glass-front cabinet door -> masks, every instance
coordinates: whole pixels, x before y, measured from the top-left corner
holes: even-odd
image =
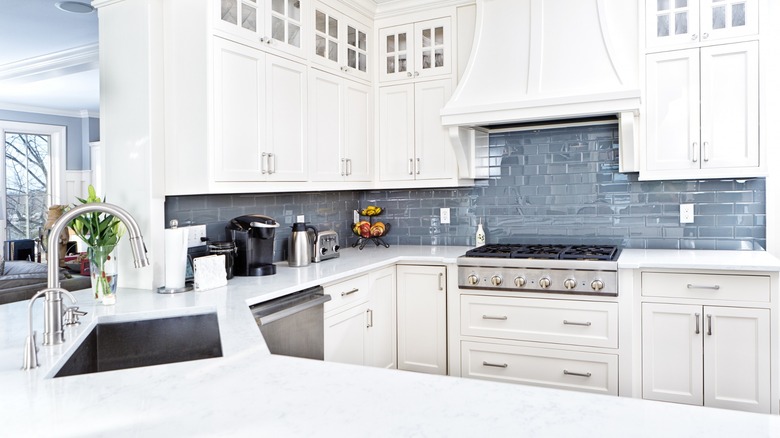
[[[648,48],[660,47],[676,45],[697,45],[704,42],[727,38],[758,34],[758,0],[646,0],[646,35]]]
[[[390,81],[451,74],[451,49],[450,18],[443,18],[405,25],[395,26],[381,29],[379,33],[380,43],[380,81]]]
[[[368,70],[367,68],[368,62],[367,39],[367,33],[364,31],[348,23],[347,28],[347,42],[346,46],[347,56],[346,55],[347,68],[366,74]]]
[[[365,26],[345,15],[318,2],[314,8],[313,56],[309,58],[317,63],[339,72],[346,77],[370,80],[370,59],[369,52],[370,42],[369,37],[371,33],[370,26]]]
[[[405,25],[382,29],[380,32],[380,80],[384,81],[404,79],[413,77],[413,54],[412,37],[414,33],[414,24]]]
[[[263,48],[267,47],[277,51],[302,57],[306,56],[303,44],[305,40],[301,32],[306,28],[303,22],[307,0],[216,0],[218,7],[218,18],[215,22],[215,28],[225,32],[233,39],[237,42],[244,42],[256,47]]]
[[[339,18],[335,16],[326,9],[317,6],[314,13],[315,14],[314,27],[314,49],[315,59],[330,66],[338,66],[340,61],[339,50],[340,43],[339,32]]]

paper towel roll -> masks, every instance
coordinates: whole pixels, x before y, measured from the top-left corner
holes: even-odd
[[[183,288],[185,284],[187,253],[188,228],[170,228],[164,230],[165,246],[165,287],[168,289],[176,289]]]

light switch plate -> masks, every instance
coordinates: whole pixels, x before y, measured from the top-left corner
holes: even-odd
[[[687,224],[694,223],[694,204],[680,204],[680,224]]]
[[[440,223],[443,224],[449,224],[450,222],[450,209],[448,208],[441,208],[440,211]]]

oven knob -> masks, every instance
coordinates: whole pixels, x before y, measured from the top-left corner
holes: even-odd
[[[540,287],[545,289],[551,286],[551,281],[549,277],[543,277],[538,282]]]
[[[493,286],[500,286],[502,283],[502,279],[500,276],[496,275],[495,275],[491,277],[491,282]]]
[[[563,284],[566,289],[573,289],[576,287],[577,283],[575,279],[571,278],[567,279],[566,279]]]
[[[522,287],[526,285],[526,280],[524,277],[520,276],[514,279],[514,283],[516,287]]]
[[[598,280],[594,280],[591,284],[592,289],[595,291],[601,291],[599,290],[603,289],[604,285],[603,281],[596,279]]]
[[[470,285],[476,285],[479,281],[478,275],[472,274],[468,276],[467,280]]]

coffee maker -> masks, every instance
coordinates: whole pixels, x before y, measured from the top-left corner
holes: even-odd
[[[235,242],[237,252],[234,267],[234,276],[257,276],[272,275],[276,273],[276,267],[273,263],[274,241],[276,228],[280,225],[274,219],[264,215],[252,214],[237,217],[231,220],[226,227],[227,239]]]

